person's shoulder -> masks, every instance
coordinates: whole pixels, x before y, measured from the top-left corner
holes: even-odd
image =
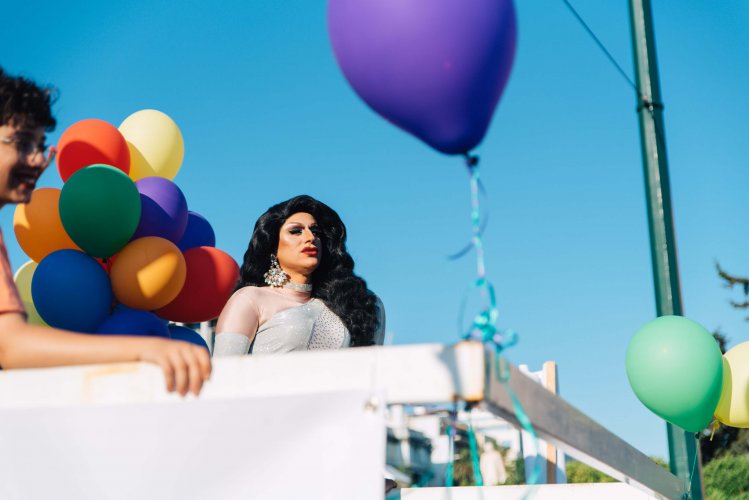
[[[375,299],[375,306],[376,324],[373,339],[375,345],[383,345],[385,338],[386,313],[384,304],[378,295],[370,291]]]
[[[269,287],[265,287],[255,286],[249,285],[236,290],[232,296],[232,299],[247,300],[254,300],[261,299],[267,296],[269,292]]]
[[[267,287],[246,286],[236,290],[231,296],[224,307],[224,313],[230,312],[241,312],[242,314],[252,312],[259,314],[267,292],[263,289]]]
[[[369,293],[374,300],[374,304],[376,309],[378,313],[379,314],[384,311],[385,307],[383,302],[379,296],[371,290],[368,290]]]

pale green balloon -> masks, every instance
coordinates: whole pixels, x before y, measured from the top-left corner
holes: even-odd
[[[721,395],[723,369],[722,354],[716,341],[706,329],[694,321],[678,316],[662,316],[646,324],[634,335],[628,347],[626,357],[626,371],[631,386],[640,401],[652,411],[664,419],[690,432],[698,432],[710,423]]]

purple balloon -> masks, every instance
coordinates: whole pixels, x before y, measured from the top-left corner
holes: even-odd
[[[155,236],[167,239],[176,244],[183,236],[187,223],[187,202],[181,190],[170,180],[160,177],[146,177],[134,182],[140,194],[142,209],[139,224],[131,240],[149,236]]]
[[[147,311],[132,309],[122,305],[118,305],[113,313],[104,320],[95,333],[102,334],[111,334],[166,337],[170,337],[167,324],[154,314]]]
[[[517,34],[515,7],[511,0],[330,0],[328,11],[329,32],[337,61],[347,79],[356,92],[372,109],[397,126],[414,135],[439,151],[448,154],[463,154],[474,148],[483,139],[508,78],[514,58]]]
[[[188,211],[188,215],[187,226],[181,239],[177,245],[181,251],[185,251],[191,248],[203,246],[215,247],[215,233],[209,222],[204,217],[197,213],[192,211]]]

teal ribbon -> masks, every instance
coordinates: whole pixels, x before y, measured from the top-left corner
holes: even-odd
[[[483,486],[483,480],[480,468],[480,461],[475,433],[473,428],[472,421],[469,416],[468,438],[470,454],[472,463],[472,467],[474,482],[475,486]]]
[[[478,164],[478,157],[466,155],[466,163],[469,173],[471,197],[471,212],[472,244],[476,252],[476,270],[477,278],[471,284],[468,291],[464,294],[459,315],[459,328],[462,338],[473,338],[487,343],[497,333],[496,326],[499,314],[496,304],[496,295],[493,286],[486,277],[486,269],[482,236],[483,232],[481,221],[480,193],[482,192]],[[482,292],[484,299],[484,307],[473,319],[471,326],[463,332],[463,321],[466,304],[470,291],[475,288]]]
[[[455,253],[448,256],[448,259],[453,260],[459,259],[469,252],[474,246],[473,241],[468,242],[461,250]],[[489,218],[488,210],[485,210],[483,220],[479,227],[478,235],[482,236],[487,226]],[[483,196],[484,200],[488,198],[486,191],[479,178],[476,182],[478,193]]]
[[[470,179],[471,207],[472,245],[476,252],[476,279],[472,281],[462,300],[458,320],[458,328],[461,338],[481,341],[489,348],[493,348],[495,353],[495,376],[504,385],[511,399],[515,417],[522,427],[532,438],[537,451],[533,470],[527,482],[532,486],[537,484],[540,476],[541,468],[538,452],[538,437],[528,416],[524,411],[519,399],[509,384],[510,371],[503,368],[503,351],[515,345],[519,339],[515,330],[498,330],[497,325],[499,315],[494,287],[487,279],[482,236],[484,231],[481,221],[480,193],[485,195],[479,176],[478,157],[465,154]],[[482,293],[484,300],[483,308],[475,315],[469,327],[464,329],[464,320],[466,305],[470,292],[476,288]],[[478,454],[472,424],[469,428],[469,442],[474,472],[474,480],[478,486],[483,483],[480,472]],[[454,437],[452,435],[450,454],[448,465],[448,487],[453,485]],[[531,487],[522,497],[527,498],[533,494],[535,488]],[[466,252],[462,252],[457,255],[461,256]]]
[[[413,488],[420,488],[425,487],[429,485],[429,483],[433,477],[433,474],[431,470],[426,470],[428,471],[425,471],[423,475],[422,475],[417,483],[411,486]]]
[[[540,456],[538,452],[538,437],[528,416],[524,411],[519,399],[517,395],[509,383],[510,375],[510,371],[506,369],[504,358],[501,355],[502,347],[497,345],[495,353],[495,374],[498,380],[502,382],[512,401],[514,415],[525,431],[531,436],[536,452],[533,469],[527,483],[531,486],[537,485],[539,481],[541,470],[541,463]],[[523,499],[528,498],[534,493],[535,489],[531,488],[526,491],[522,497]]]

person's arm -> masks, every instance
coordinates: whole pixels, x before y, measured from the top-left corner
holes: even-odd
[[[250,291],[244,289],[235,292],[224,307],[217,321],[213,355],[218,357],[247,354],[259,326],[260,314],[255,298]]]
[[[197,395],[211,372],[210,357],[206,349],[190,343],[154,337],[124,336],[100,336],[76,333],[28,324],[23,314],[16,312],[0,313],[0,366],[6,369],[44,367],[84,364],[141,361],[145,361],[157,364],[162,368],[166,381],[167,389],[184,395],[189,391]]]
[[[382,345],[384,344],[386,321],[385,309],[384,305],[378,296],[374,296],[376,297],[376,315],[378,324],[376,329],[374,333],[374,345]]]

